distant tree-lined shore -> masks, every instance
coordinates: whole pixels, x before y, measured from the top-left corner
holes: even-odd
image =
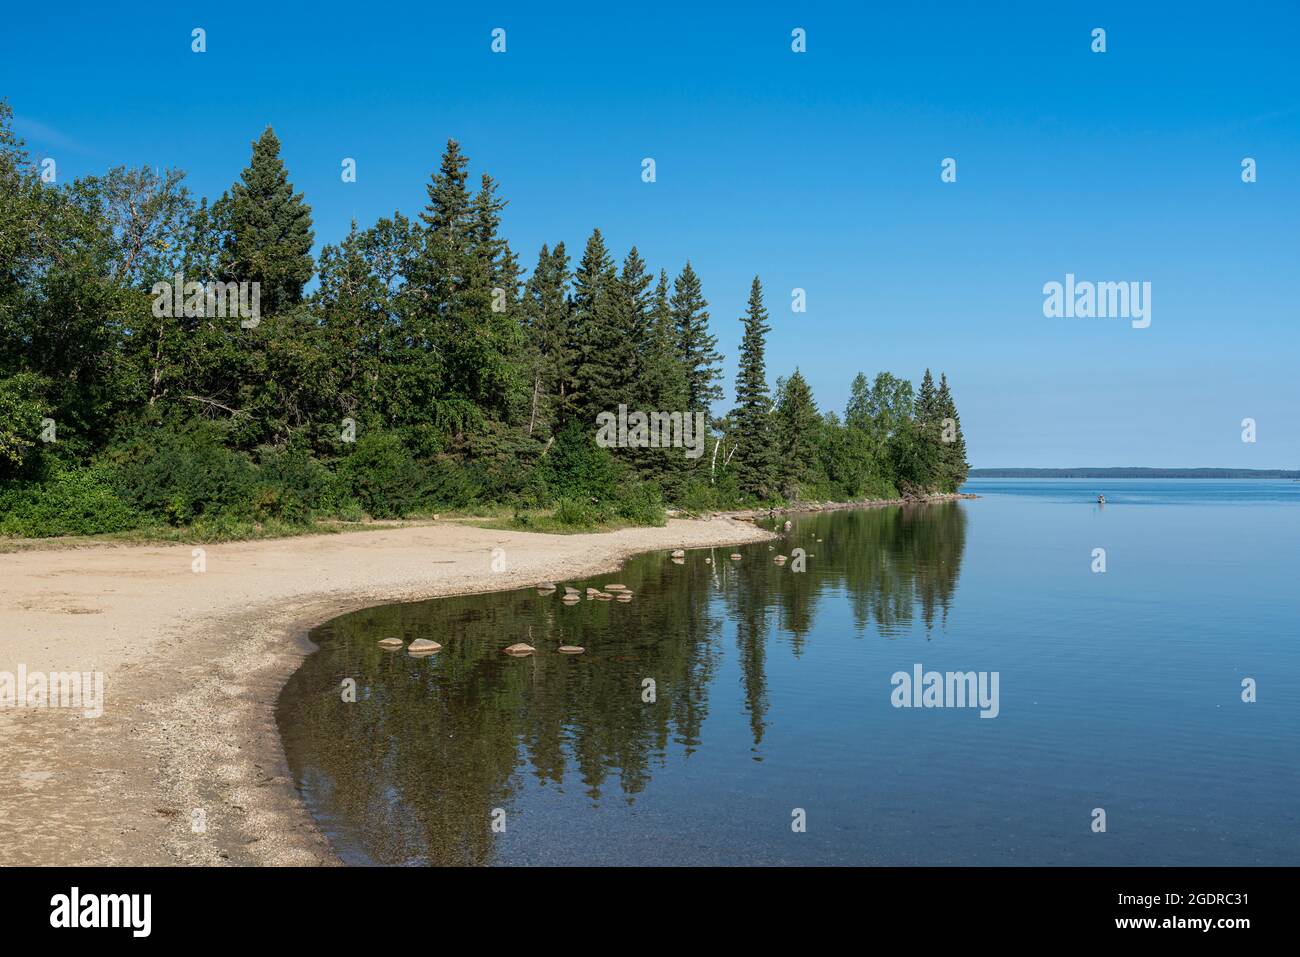
[[[1186,468],[1112,467],[1108,468],[985,468],[969,470],[969,478],[1083,478],[1114,479],[1137,478],[1187,479],[1300,479],[1300,470],[1237,469],[1225,468]]]

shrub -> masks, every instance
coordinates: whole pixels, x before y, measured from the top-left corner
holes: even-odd
[[[0,534],[27,537],[48,537],[62,535],[90,535],[124,531],[138,525],[138,515],[117,494],[101,473],[91,468],[60,471],[43,481],[12,481],[0,483]]]
[[[546,484],[557,498],[593,498],[603,501],[615,497],[618,481],[618,468],[609,451],[596,445],[594,438],[577,420],[571,420],[557,438],[549,453],[543,461],[542,471]]]
[[[257,478],[258,486],[253,498],[253,515],[260,521],[276,519],[294,525],[308,524],[316,513],[329,510],[338,503],[334,476],[326,467],[310,456],[305,448],[291,448],[284,450],[268,450],[263,453]]]
[[[563,497],[557,500],[553,518],[559,524],[571,527],[588,527],[598,525],[606,521],[608,517],[607,513],[594,502],[585,499]]]
[[[400,518],[416,510],[424,503],[426,484],[424,472],[399,435],[389,432],[369,432],[359,438],[353,452],[339,464],[339,478],[363,509],[374,518]]]
[[[666,517],[663,500],[658,486],[653,483],[642,482],[627,488],[617,504],[617,513],[620,517],[637,525],[652,526],[662,526],[666,524]]]
[[[252,516],[256,477],[255,467],[246,455],[228,449],[222,444],[223,432],[213,423],[198,423],[182,429],[162,428],[141,436],[109,453],[108,461],[113,483],[119,494],[141,512],[161,518],[174,525],[190,524],[200,516],[222,514],[244,517]]]

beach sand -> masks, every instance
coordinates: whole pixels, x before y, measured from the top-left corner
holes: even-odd
[[[310,818],[289,776],[274,719],[274,703],[284,682],[313,647],[305,636],[311,628],[347,611],[371,605],[529,586],[545,579],[558,583],[615,570],[626,557],[645,551],[747,543],[771,537],[752,523],[718,518],[670,521],[666,527],[566,536],[494,530],[448,523],[363,532],[204,546],[206,572],[193,572],[192,545],[98,545],[0,553],[0,673],[103,672],[103,715],[86,718],[80,709],[0,707],[0,740],[5,772],[0,778],[0,865],[334,864],[338,861]],[[501,549],[505,570],[493,572],[493,549]],[[502,634],[503,647],[518,637]]]

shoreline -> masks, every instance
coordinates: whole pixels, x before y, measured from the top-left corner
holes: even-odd
[[[314,646],[310,630],[347,612],[377,605],[502,591],[614,572],[631,556],[661,550],[747,544],[777,537],[753,522],[770,514],[766,509],[670,520],[666,526],[572,535],[495,530],[460,524],[417,525],[356,536],[314,535],[203,546],[206,572],[193,573],[194,545],[101,545],[8,553],[0,595],[0,671],[102,671],[105,675],[104,714],[92,719],[73,709],[0,708],[0,728],[13,772],[0,782],[0,865],[339,865],[339,860],[307,809],[289,772],[275,716],[280,690]],[[928,503],[976,496],[953,494],[919,500],[805,504],[775,514]],[[491,571],[493,549],[503,549],[507,568]]]
[[[193,573],[191,545],[105,545],[9,553],[0,585],[0,672],[101,672],[105,675],[103,715],[90,719],[74,708],[0,708],[0,733],[11,773],[0,779],[0,865],[337,865],[339,861],[307,810],[289,773],[274,715],[280,689],[314,647],[307,636],[312,628],[349,611],[376,605],[513,589],[610,573],[632,555],[663,550],[743,544],[769,540],[773,534],[737,520],[672,520],[664,527],[569,535],[493,530],[457,524],[415,526],[356,536],[320,535],[204,546],[205,573]],[[507,568],[492,572],[493,549],[503,549]]]

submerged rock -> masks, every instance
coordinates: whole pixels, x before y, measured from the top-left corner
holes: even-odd
[[[392,637],[382,639],[378,642],[379,646],[386,649],[394,649],[402,647],[403,643],[401,639]]]
[[[525,656],[534,653],[536,649],[530,645],[523,643],[516,643],[504,649],[504,653],[516,656]]]

